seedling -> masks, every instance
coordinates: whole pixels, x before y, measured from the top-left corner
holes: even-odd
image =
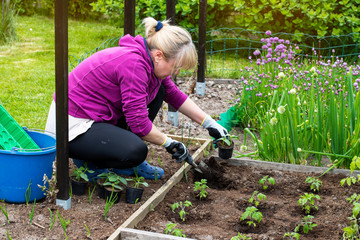
[[[89,204],[91,204],[93,194],[96,187],[95,185],[91,191],[89,186],[89,189],[88,187],[89,195]]]
[[[179,229],[175,228],[177,224],[175,223],[171,223],[171,222],[167,224],[166,223],[165,234],[166,234],[170,235],[175,236],[186,238],[186,235],[182,233],[183,231],[183,229]]]
[[[68,240],[67,234],[66,231],[67,226],[70,224],[70,220],[67,220],[67,221],[63,218],[58,210],[57,211],[58,218],[62,227],[64,231],[64,233],[66,240]]]
[[[32,221],[34,213],[36,201],[36,200],[35,198],[33,205],[32,211],[29,213],[29,221],[30,225],[32,225]]]
[[[44,192],[44,194],[48,200],[50,202],[54,202],[56,198],[56,195],[58,192],[59,191],[56,186],[57,183],[56,178],[56,172],[54,171],[51,178],[49,179],[46,174],[44,174],[43,179],[43,185],[38,184],[37,186]]]
[[[252,195],[248,201],[250,203],[254,203],[255,207],[259,207],[258,206],[260,203],[260,201],[266,201],[267,199],[266,195],[258,192],[259,191],[254,191]]]
[[[259,186],[263,188],[263,190],[267,190],[270,184],[273,185],[275,185],[275,179],[272,177],[270,177],[267,175],[263,177],[259,180]]]
[[[0,204],[0,208],[4,215],[5,215],[7,222],[7,223],[11,223],[10,222],[7,211],[6,205],[4,201],[3,200],[4,205],[2,207]]]
[[[238,233],[238,235],[231,238],[230,240],[249,240],[253,238],[247,236],[244,234]]]
[[[140,177],[136,174],[135,173],[135,177],[126,179],[128,181],[132,181],[134,182],[133,187],[138,189],[139,187],[140,189],[140,184],[146,187],[148,187],[148,183],[146,182],[144,177],[140,176]]]
[[[360,211],[360,203],[354,203],[353,211],[353,215],[347,219],[351,220],[350,221],[350,226],[344,228],[343,231],[344,231],[342,240],[343,239],[346,240],[350,240],[359,239],[360,232],[359,228],[358,219],[357,217]]]
[[[186,215],[188,214],[185,210],[186,207],[192,206],[192,203],[189,201],[187,200],[183,203],[182,201],[178,202],[175,203],[171,205],[171,208],[174,213],[177,208],[180,208],[179,215],[183,222],[184,221],[186,220]]]
[[[205,198],[208,196],[208,192],[205,190],[209,188],[207,185],[207,180],[205,179],[201,179],[201,181],[196,181],[194,184],[194,192],[198,193],[195,195],[200,198],[200,199]]]
[[[115,189],[122,190],[122,187],[118,184],[122,183],[125,185],[127,185],[127,183],[126,179],[120,176],[115,173],[111,172],[106,172],[108,173],[102,173],[98,175],[98,177],[103,178],[105,178],[105,183],[104,181],[103,186],[111,186],[113,190]]]
[[[31,178],[28,186],[25,192],[25,196],[26,204],[28,207],[31,196]]]
[[[288,232],[283,235],[283,239],[288,239],[292,240],[294,239],[299,240],[300,238],[300,234],[296,232]]]
[[[12,236],[11,238],[9,231],[7,229],[7,236],[8,240],[12,240]]]
[[[351,197],[347,198],[347,201],[349,201],[349,203],[354,203],[352,204],[359,203],[360,203],[360,195],[356,193],[354,193]]]
[[[74,168],[73,175],[73,177],[77,180],[75,181],[79,181],[83,180],[87,182],[89,181],[87,174],[86,176],[87,171],[89,173],[94,173],[94,171],[89,169],[88,168],[86,163],[84,163],[84,165],[78,168]]]
[[[87,232],[87,237],[91,239],[90,235],[90,231],[86,224],[85,223],[85,227]]]
[[[240,219],[240,221],[244,221],[244,220],[248,219],[247,223],[249,226],[253,226],[256,227],[256,222],[260,223],[262,219],[263,215],[262,214],[256,207],[252,206],[251,207],[247,207],[245,211],[242,215]]]
[[[299,233],[301,228],[302,228],[302,231],[306,234],[308,234],[313,228],[317,226],[317,225],[310,220],[314,218],[314,217],[310,215],[306,215],[308,216],[303,217],[299,225],[297,225],[294,231],[298,233]]]
[[[315,199],[320,200],[320,196],[319,195],[315,195],[311,193],[304,193],[304,195],[301,195],[299,200],[298,201],[298,205],[301,206],[301,207],[306,214],[308,214],[310,213],[312,209],[318,210],[318,208],[315,204]]]
[[[50,224],[49,231],[51,231],[56,219],[56,215],[52,213],[52,211],[49,207],[48,209],[50,212],[51,223]]]
[[[306,177],[305,183],[307,183],[311,184],[310,187],[311,190],[315,192],[319,192],[320,188],[323,184],[321,180],[316,177],[308,177],[307,179]]]
[[[360,182],[360,175],[357,175],[357,178],[353,176],[351,176],[344,178],[340,181],[341,186],[343,187],[345,183],[349,186],[353,185],[351,184],[357,184],[355,183]]]
[[[218,139],[217,138],[217,142],[221,144],[219,145],[226,146],[231,146],[233,143],[233,139],[240,138],[234,135],[227,135],[222,137]]]
[[[115,194],[113,197],[113,190],[110,195],[110,197],[107,197],[106,200],[104,215],[105,220],[107,220],[107,215],[110,209],[114,204],[116,201],[118,197],[119,196]]]

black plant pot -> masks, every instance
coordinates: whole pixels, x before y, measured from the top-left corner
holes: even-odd
[[[129,203],[134,204],[138,202],[140,202],[141,198],[143,194],[144,189],[142,188],[138,188],[126,187],[126,202]]]
[[[71,183],[72,193],[74,195],[83,195],[87,189],[87,182],[80,182],[73,179],[71,179]]]
[[[96,183],[97,183],[98,192],[98,196],[101,198],[106,199],[105,194],[105,186],[104,188],[103,184],[105,181],[105,179],[100,179],[102,178],[98,179]]]
[[[220,142],[217,143],[218,149],[218,154],[220,158],[224,159],[228,159],[232,157],[234,146],[234,142],[232,142],[230,146],[226,145],[227,144],[223,144]]]
[[[116,201],[115,199],[114,203],[118,203],[120,199],[122,191],[123,190],[115,189],[111,188],[113,187],[106,187],[108,186],[104,187],[104,198],[106,199],[110,199],[112,193],[112,198],[116,197]]]

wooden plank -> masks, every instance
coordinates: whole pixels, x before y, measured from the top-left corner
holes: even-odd
[[[326,167],[322,167],[302,165],[289,164],[285,163],[269,162],[257,160],[254,160],[250,158],[231,158],[225,161],[229,162],[231,164],[238,166],[244,166],[244,165],[258,168],[275,170],[286,171],[298,172],[315,173],[321,174],[327,170],[329,169]],[[331,170],[327,173],[334,174],[343,174],[347,176],[353,175],[355,176],[359,174],[360,174],[360,170],[354,170],[352,174],[350,170],[346,169],[337,169],[335,168]],[[218,161],[222,161],[222,159],[217,157],[216,158]]]
[[[125,221],[107,240],[119,240],[120,234],[122,229],[127,228],[132,228],[143,219],[145,218],[148,213],[152,210],[164,199],[166,195],[171,189],[175,185],[181,180],[184,175],[192,166],[186,163],[169,179],[169,180],[150,197],[144,204]],[[195,162],[201,157],[202,157],[207,147],[211,147],[212,139],[205,139],[204,143],[201,146],[193,155],[193,158]],[[193,141],[197,141],[196,137]]]
[[[143,239],[150,240],[196,240],[194,239],[186,238],[163,234],[150,232],[146,231],[137,230],[135,229],[123,228],[121,229],[120,238],[122,240],[145,240]]]

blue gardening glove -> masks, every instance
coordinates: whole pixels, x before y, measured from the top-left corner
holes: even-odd
[[[220,138],[229,136],[229,134],[227,130],[222,126],[215,121],[215,120],[211,118],[208,114],[201,125],[206,129],[209,131],[209,135],[215,139],[215,140],[220,139]]]
[[[167,138],[163,145],[166,149],[167,151],[168,152],[172,154],[172,158],[176,160],[176,162],[180,163],[184,161],[185,161],[190,164],[191,163],[193,162],[193,159],[185,145],[181,142],[174,140],[169,137],[167,137]]]

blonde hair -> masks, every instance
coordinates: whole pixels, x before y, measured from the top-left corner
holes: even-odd
[[[183,28],[178,26],[170,25],[169,20],[162,21],[162,27],[157,32],[156,29],[158,23],[155,19],[151,17],[146,17],[143,21],[145,28],[145,37],[150,50],[157,49],[162,51],[166,59],[175,59],[174,70],[176,71],[182,69],[187,70],[196,68],[197,62],[197,52],[194,44],[193,44],[191,36],[188,31]]]

